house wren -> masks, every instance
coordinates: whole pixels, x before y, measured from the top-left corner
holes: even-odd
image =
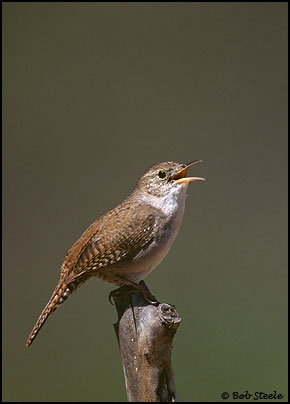
[[[107,282],[121,286],[130,285],[142,292],[147,300],[154,299],[147,290],[137,283],[145,278],[162,260],[169,250],[180,228],[184,212],[186,193],[189,182],[204,179],[197,177],[186,177],[187,169],[202,160],[196,160],[184,165],[169,161],[158,163],[149,168],[140,178],[132,192],[120,205],[99,218],[92,224],[87,229],[67,253],[63,262],[59,281],[50,299],[41,314],[28,338],[26,345],[30,345],[48,317],[69,295],[90,278],[95,277]]]

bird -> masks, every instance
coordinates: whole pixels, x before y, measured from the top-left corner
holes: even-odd
[[[194,160],[187,164],[183,164],[170,161],[159,162],[149,167],[139,179],[131,194],[119,205],[94,221],[83,233],[66,254],[62,265],[59,281],[33,328],[26,342],[26,346],[30,346],[49,316],[75,291],[89,279],[94,277],[102,281],[120,286],[127,285],[142,293],[148,301],[154,303],[154,298],[149,291],[138,283],[142,280],[161,262],[168,252],[180,228],[184,214],[186,194],[189,183],[195,181],[202,181],[206,179],[199,177],[186,177],[187,170],[202,160]]]

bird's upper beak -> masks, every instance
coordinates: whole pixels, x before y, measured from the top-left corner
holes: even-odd
[[[185,165],[185,167],[181,170],[172,176],[171,180],[175,182],[176,183],[187,183],[193,181],[205,181],[205,178],[199,177],[186,177],[187,170],[193,165],[197,163],[202,162],[202,160],[195,160]]]

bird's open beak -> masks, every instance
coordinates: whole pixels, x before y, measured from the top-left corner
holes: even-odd
[[[193,181],[205,181],[205,178],[199,177],[186,177],[187,170],[193,165],[197,163],[202,162],[202,160],[195,160],[185,165],[185,167],[180,171],[174,175],[174,176],[170,179],[176,183],[185,183]]]

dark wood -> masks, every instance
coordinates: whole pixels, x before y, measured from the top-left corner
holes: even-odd
[[[171,358],[172,342],[177,329],[181,321],[181,319],[176,310],[175,306],[165,303],[159,303],[152,305],[145,300],[142,294],[127,286],[122,286],[113,296],[118,315],[118,321],[114,326],[118,340],[124,371],[127,393],[129,402],[172,402],[177,401],[177,397],[173,371],[171,363]],[[148,289],[144,282],[141,282],[142,286]]]

